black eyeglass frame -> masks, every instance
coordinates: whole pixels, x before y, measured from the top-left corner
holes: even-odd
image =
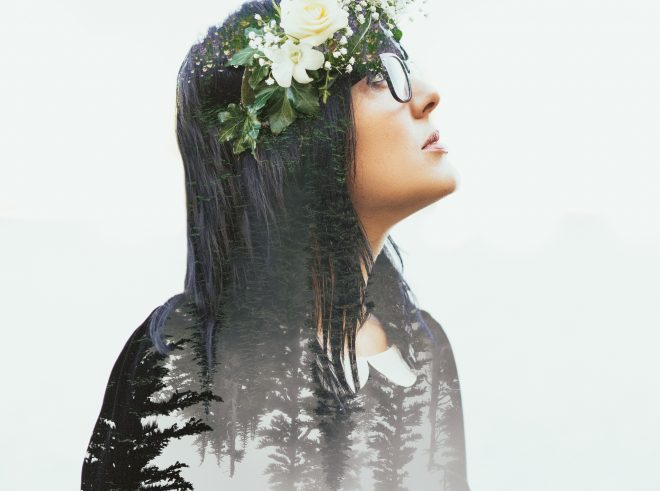
[[[380,64],[382,68],[381,72],[384,76],[387,82],[390,91],[394,99],[401,103],[408,103],[412,98],[412,88],[409,74],[411,73],[410,69],[405,60],[408,59],[407,54],[404,50],[403,52],[407,56],[403,59],[393,53],[389,52],[380,53],[379,58]],[[405,99],[399,97],[395,89],[386,65],[383,61],[383,57],[392,58],[402,66],[406,84],[408,95]]]

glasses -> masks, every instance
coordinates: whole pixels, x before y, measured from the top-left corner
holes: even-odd
[[[391,93],[394,98],[401,103],[405,103],[410,101],[412,97],[412,90],[410,80],[410,67],[406,62],[393,53],[379,53],[380,65],[380,70],[370,73],[367,80],[369,84],[377,84],[386,80]]]

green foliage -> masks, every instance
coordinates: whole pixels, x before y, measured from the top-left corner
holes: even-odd
[[[290,90],[289,89],[277,86],[277,89],[270,98],[268,111],[269,115],[269,123],[271,130],[274,134],[278,134],[296,120],[296,113],[289,97]]]
[[[254,59],[254,55],[260,51],[248,46],[235,53],[231,58],[227,61],[226,66],[251,66]]]
[[[251,69],[248,78],[249,84],[251,88],[255,89],[261,81],[263,81],[268,75],[270,68],[267,64],[266,65]]]
[[[255,95],[254,91],[252,87],[249,82],[250,70],[246,68],[243,74],[241,88],[241,103],[245,106],[249,105],[254,101]]]
[[[248,149],[254,152],[261,125],[257,115],[257,110],[252,106],[245,107],[241,105],[232,104],[228,105],[227,110],[219,113],[218,118],[220,125],[218,137],[221,142],[226,142],[231,141],[233,145],[233,150],[237,155]]]
[[[270,99],[281,87],[274,85],[270,86],[266,85],[256,92],[255,99],[252,105],[257,111],[264,107]]]
[[[260,102],[265,100],[268,101],[267,113],[269,114],[269,123],[271,130],[274,134],[279,134],[297,119],[298,112],[303,115],[314,116],[318,115],[320,112],[319,92],[317,87],[311,84],[303,84],[293,81],[291,86],[287,88],[276,86],[269,87],[260,92],[257,98]]]
[[[319,91],[317,87],[311,84],[300,84],[294,80],[287,92],[295,108],[295,109],[304,114],[314,116],[320,113]]]

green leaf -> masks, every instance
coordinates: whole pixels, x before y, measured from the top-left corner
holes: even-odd
[[[251,107],[246,108],[233,103],[228,105],[227,110],[219,113],[218,118],[220,125],[218,137],[221,142],[231,142],[234,153],[239,154],[248,149],[254,152],[261,125],[257,115],[257,111]]]
[[[268,85],[256,92],[255,99],[252,106],[257,111],[264,107],[271,97],[274,94],[281,88],[277,85],[273,85],[269,86]]]
[[[227,110],[223,111],[218,114],[218,119],[220,123],[219,138],[221,142],[226,142],[231,140],[239,134],[242,123],[245,117],[242,113],[241,108],[235,104],[233,102],[227,106]]]
[[[254,59],[254,54],[258,53],[258,50],[255,49],[248,46],[249,47],[244,48],[237,52],[227,61],[226,66],[250,66]]]
[[[392,32],[393,32],[393,36],[396,41],[399,42],[401,41],[403,34],[401,30],[399,28],[395,27]]]
[[[249,83],[249,79],[251,70],[246,67],[243,74],[242,78],[241,91],[241,103],[246,107],[254,101],[255,94],[250,84]]]
[[[274,134],[278,134],[296,120],[296,113],[289,98],[289,90],[279,86],[273,95],[272,95],[268,109],[269,117],[269,122],[271,130]]]
[[[300,84],[294,80],[289,90],[289,96],[296,110],[304,114],[311,115],[318,115],[320,111],[319,95],[318,88],[311,83],[305,84]]]
[[[261,124],[258,118],[257,111],[251,107],[247,107],[247,115],[242,130],[242,137],[238,144],[244,145],[244,149],[250,148],[254,152],[256,145],[256,141],[258,137],[261,126]],[[244,150],[239,149],[235,152],[239,153]]]
[[[251,88],[256,88],[259,83],[266,78],[269,72],[269,66],[265,65],[259,67],[252,70],[249,77],[249,83]]]

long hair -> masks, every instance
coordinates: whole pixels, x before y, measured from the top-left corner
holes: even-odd
[[[412,318],[425,325],[402,274],[394,265],[390,246],[401,262],[399,251],[391,236],[377,264],[348,193],[347,183],[355,174],[355,133],[350,90],[356,75],[337,78],[318,118],[300,117],[280,135],[271,136],[268,128],[253,157],[248,151],[236,156],[228,143],[219,143],[216,114],[221,107],[239,100],[243,69],[224,66],[233,47],[227,44],[257,12],[267,19],[275,14],[270,0],[246,2],[221,24],[210,27],[204,39],[191,47],[179,70],[176,100],[176,135],[184,166],[187,213],[187,267],[183,292],[174,296],[153,312],[148,331],[156,349],[164,355],[169,351],[161,335],[171,311],[184,300],[193,306],[199,317],[206,362],[204,379],[212,376],[214,345],[223,328],[249,329],[249,321],[237,327],[237,318],[249,319],[253,322],[302,322],[315,333],[319,330],[323,357],[330,352],[323,367],[325,385],[336,394],[351,393],[340,360],[346,342],[353,380],[358,381],[355,347],[355,335],[376,303],[383,308],[378,315],[396,324]],[[362,267],[369,277],[369,290],[375,292],[368,301]],[[372,286],[375,277],[381,280]]]

